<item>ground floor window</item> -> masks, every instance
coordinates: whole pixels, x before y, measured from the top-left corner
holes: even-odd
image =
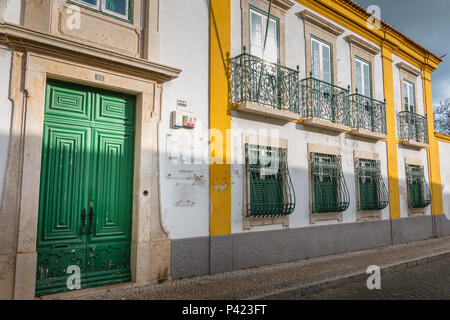
[[[381,175],[380,164],[379,160],[360,159],[356,159],[356,168],[359,187],[359,197],[358,210],[363,211],[368,211],[381,210],[387,207],[389,202],[388,192]]]
[[[249,144],[245,144],[246,166],[246,194],[247,200],[246,217],[274,217],[290,215],[294,211],[295,205],[295,194],[289,172],[287,158],[287,148],[282,148]]]
[[[347,186],[343,174],[341,160],[341,156],[317,153],[311,153],[311,161],[313,192],[313,200],[312,213],[323,213],[344,212],[348,207],[350,202],[350,198]]]
[[[424,167],[421,165],[415,165],[407,164],[407,173],[408,195],[408,203],[410,208],[424,208],[431,204],[431,198],[429,188],[427,183],[425,179],[424,171]]]

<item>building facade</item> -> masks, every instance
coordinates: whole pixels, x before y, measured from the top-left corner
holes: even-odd
[[[146,283],[221,272],[450,235],[450,174],[444,160],[450,152],[450,137],[434,133],[431,76],[441,61],[437,56],[371,15],[350,0],[189,0],[81,0],[17,1],[2,0],[0,32],[1,99],[4,110],[0,125],[0,190],[1,194],[0,221],[0,299],[28,299],[75,289],[68,277],[80,273],[80,289],[124,282]]]

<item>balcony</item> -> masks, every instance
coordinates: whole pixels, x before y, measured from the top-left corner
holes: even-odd
[[[299,77],[299,71],[295,70],[276,64],[267,62],[257,57],[246,53],[244,47],[244,53],[234,58],[230,59],[231,77],[231,102],[236,105],[237,109],[243,111],[288,121],[299,120],[300,116]]]
[[[387,139],[385,103],[362,95],[357,93],[350,95],[350,97],[353,113],[353,127],[352,134],[375,140]]]
[[[341,88],[332,84],[314,78],[311,76],[300,81],[300,86],[302,101],[302,122],[303,124],[340,132],[346,132],[351,131],[351,118],[349,94],[349,90]]]
[[[428,148],[429,146],[428,142],[427,123],[427,117],[412,112],[406,111],[402,111],[397,114],[398,137],[400,142],[402,144],[417,148]]]

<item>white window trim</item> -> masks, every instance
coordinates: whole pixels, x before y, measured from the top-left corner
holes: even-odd
[[[329,51],[330,59],[330,70],[329,68],[330,77],[331,81],[328,82],[333,83],[333,53],[332,46],[324,42],[312,37],[311,39],[311,43],[316,42],[319,44],[319,79],[323,81],[327,81],[322,77],[324,76],[323,63],[323,47],[328,47]],[[311,64],[312,68],[310,69],[314,72],[314,63],[313,45],[311,45]]]
[[[97,4],[98,5],[93,5],[88,3],[81,0],[71,0],[71,1],[80,5],[86,7],[97,10],[97,11],[105,13],[122,19],[129,20],[129,10],[130,0],[126,0],[126,5],[125,7],[126,11],[125,15],[120,14],[110,10],[106,9],[106,0],[96,0]]]

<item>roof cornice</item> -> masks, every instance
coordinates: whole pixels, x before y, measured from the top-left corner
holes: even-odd
[[[146,60],[128,56],[99,48],[79,42],[50,35],[27,29],[18,25],[7,23],[0,23],[0,42],[19,50],[26,51],[33,50],[78,59],[81,57],[86,61],[90,61],[94,64],[106,64],[112,68],[119,69],[124,72],[130,73],[159,83],[163,83],[179,77],[181,70]]]

